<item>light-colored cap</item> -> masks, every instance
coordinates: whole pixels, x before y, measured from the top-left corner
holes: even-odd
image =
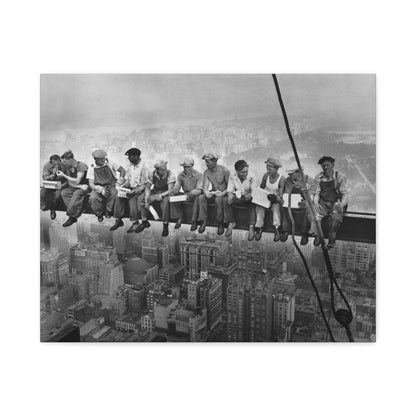
[[[93,158],[105,158],[107,157],[107,153],[104,150],[98,149],[96,150],[92,153]]]
[[[220,157],[221,156],[214,152],[206,152],[202,157],[202,159],[213,159],[218,160]]]
[[[192,157],[186,156],[185,156],[180,163],[181,166],[193,166],[194,164],[194,159]]]
[[[275,167],[276,169],[282,167],[282,165],[279,159],[275,158],[273,158],[269,157],[265,162]]]
[[[154,163],[154,167],[157,169],[158,168],[162,168],[167,166],[168,162],[164,160],[158,159],[160,160],[158,160]]]

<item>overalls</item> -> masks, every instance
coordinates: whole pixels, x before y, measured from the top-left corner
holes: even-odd
[[[330,181],[326,182],[321,181],[319,185],[320,187],[320,196],[318,204],[319,214],[324,217],[328,217],[328,223],[329,227],[328,234],[328,239],[335,240],[337,231],[338,231],[343,221],[343,215],[346,210],[345,206],[342,212],[334,210],[334,204],[342,199],[338,192],[335,186],[335,180]],[[315,226],[313,222],[312,223],[311,230],[314,234],[318,234]]]
[[[103,215],[105,210],[110,213],[113,211],[114,203],[117,193],[115,186],[116,180],[113,173],[111,169],[108,165],[104,165],[99,167],[98,166],[94,168],[94,185],[99,185],[104,187],[109,186],[111,190],[111,196],[107,198],[103,195],[95,190],[91,191],[90,201],[91,207],[95,215],[99,216]]]
[[[164,178],[160,178],[156,175],[156,171],[153,172],[153,188],[151,191],[151,195],[153,195],[168,191],[168,179],[170,175],[170,171],[168,170]],[[162,213],[161,218],[164,222],[168,222],[170,215],[170,207],[169,196],[164,196],[162,201],[153,201],[151,204],[156,210],[159,206]]]

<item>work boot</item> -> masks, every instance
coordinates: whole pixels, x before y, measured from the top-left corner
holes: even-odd
[[[280,241],[282,242],[286,242],[288,238],[289,234],[287,231],[283,231],[280,236]]]
[[[321,246],[320,245],[320,239],[318,235],[316,235],[313,241],[313,245],[317,247]]]
[[[150,223],[146,220],[144,220],[135,230],[136,233],[138,233],[142,232],[145,228],[149,228],[151,226]]]
[[[222,235],[224,232],[224,226],[222,222],[220,223],[219,223],[217,231],[217,235]]]
[[[56,218],[56,211],[52,209],[50,211],[50,216],[51,220],[55,220]]]
[[[110,211],[107,210],[106,209],[104,214],[106,218],[111,218],[112,214]]]
[[[124,225],[124,223],[122,219],[121,218],[117,218],[113,226],[111,228],[110,226],[110,231],[114,231],[120,227]]]
[[[164,222],[163,226],[162,237],[167,237],[169,234],[169,224],[165,224]]]
[[[199,233],[203,233],[205,230],[207,224],[205,223],[208,223],[204,220],[200,226],[198,230]]]
[[[326,247],[328,250],[333,248],[334,247],[336,242],[335,239],[329,239],[327,244]]]
[[[280,240],[280,233],[278,227],[275,227],[274,243],[275,242],[281,241]]]
[[[182,223],[182,219],[180,218],[179,218],[176,223],[174,228],[177,229],[181,228]]]
[[[252,241],[254,239],[255,233],[254,229],[254,225],[250,225],[249,228],[248,241]]]
[[[68,227],[77,222],[77,219],[72,217],[69,217],[65,223],[64,222],[63,227]]]
[[[234,222],[230,222],[228,225],[227,232],[226,230],[225,236],[228,237],[232,235],[232,231],[233,229],[236,225],[236,223]]]
[[[262,237],[262,233],[263,229],[259,227],[255,227],[255,239],[256,241],[260,241],[261,237]]]
[[[97,215],[98,222],[103,222],[104,218],[104,216],[103,215],[99,215],[98,217]]]
[[[135,232],[138,226],[139,226],[139,222],[138,221],[134,221],[133,223],[127,231],[127,233],[131,233]]]
[[[190,229],[190,231],[195,231],[198,227],[198,225],[196,221],[192,222]]]
[[[308,235],[306,234],[302,234],[301,240],[300,243],[302,246],[307,245],[309,241]]]

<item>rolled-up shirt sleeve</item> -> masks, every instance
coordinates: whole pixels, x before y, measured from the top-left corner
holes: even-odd
[[[228,180],[227,191],[227,193],[234,193],[236,189],[233,176],[231,175]]]

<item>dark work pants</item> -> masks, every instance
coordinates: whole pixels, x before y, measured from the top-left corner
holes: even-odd
[[[40,193],[40,209],[43,211],[51,210],[55,210],[56,204],[57,201],[61,193],[61,190],[59,189],[56,190],[52,189],[41,188]]]
[[[150,205],[157,210],[158,212],[159,208],[162,213],[161,218],[164,222],[168,222],[170,218],[170,207],[169,196],[164,196],[162,200],[160,201],[153,201]],[[146,218],[148,217],[149,213],[149,211],[145,210],[146,212]]]
[[[216,207],[216,219],[218,223],[224,222],[226,216],[228,219],[233,214],[230,214],[231,208],[228,203],[227,196],[220,196],[222,197],[213,196],[209,199],[204,195],[206,194],[202,194],[198,196],[199,212],[199,220],[206,221],[208,217],[208,203],[215,203]]]
[[[183,219],[183,211],[185,203],[190,202],[188,203],[192,202],[192,216],[191,221],[193,222],[197,222],[198,218],[198,196],[197,196],[190,194],[185,194],[189,197],[188,198],[186,202],[179,202],[171,203],[171,217],[175,219]],[[180,195],[184,195],[182,194],[177,194]]]
[[[61,191],[61,196],[67,208],[67,214],[69,217],[78,218],[82,213],[84,205],[85,198],[89,191],[83,191],[85,190],[69,187],[67,187]]]
[[[225,214],[224,222],[228,223],[233,222],[235,222],[234,213],[234,207],[244,207],[248,208],[248,215],[249,213],[248,221],[248,225],[254,225],[256,220],[256,218],[255,205],[249,201],[248,201],[244,199],[237,199],[235,196],[230,207],[231,209],[227,210]],[[228,205],[228,200],[227,203]]]
[[[301,225],[301,233],[306,234],[309,232],[310,225],[312,220],[312,216],[310,212],[305,208],[300,210],[302,222]],[[291,231],[291,223],[288,210],[282,208],[281,212],[282,216],[281,230],[284,232],[290,233]]]
[[[91,192],[90,199],[90,204],[93,211],[96,216],[100,216],[103,215],[105,210],[112,212],[114,208],[114,205],[117,194],[117,190],[112,187],[111,190],[111,196],[108,198],[98,192],[94,190]]]
[[[322,201],[320,201],[318,207],[319,205],[319,214],[323,216],[324,218],[328,218],[328,226],[329,224],[328,237],[330,239],[336,239],[336,234],[340,227],[343,221],[343,216],[346,210],[346,207],[344,207],[343,211],[339,212],[333,209],[334,203],[325,203]],[[309,220],[311,225],[310,228],[310,232],[313,234],[318,235],[318,232],[314,223],[312,220],[312,213],[309,208],[307,208],[308,212],[308,222]]]
[[[139,212],[141,217],[142,218],[146,218],[146,211],[144,207],[144,201],[145,195],[144,191],[140,194],[134,196],[130,198],[123,198],[117,197],[115,201],[114,216],[116,218],[124,218],[125,214],[125,210],[127,203],[129,206],[129,213],[131,221],[137,221],[139,218]],[[142,216],[144,212],[144,217]]]

